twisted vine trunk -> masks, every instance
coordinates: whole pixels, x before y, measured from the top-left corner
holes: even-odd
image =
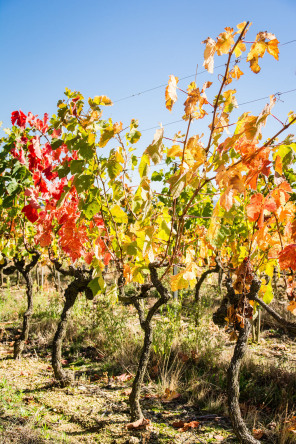
[[[140,403],[140,397],[141,389],[149,360],[153,336],[152,320],[154,315],[162,305],[166,303],[170,298],[170,294],[160,281],[154,264],[150,264],[149,267],[152,285],[159,293],[160,297],[149,310],[145,320],[143,310],[137,298],[133,301],[138,311],[141,326],[145,333],[143,346],[136,375],[132,386],[132,390],[129,399],[130,404],[131,420],[134,421],[144,418]],[[143,284],[141,294],[137,297],[144,298],[151,286],[144,285]]]
[[[198,303],[200,302],[200,290],[203,283],[208,275],[214,273],[219,273],[220,271],[220,266],[217,264],[215,268],[211,268],[203,272],[197,282],[195,288],[195,302]]]
[[[20,359],[22,353],[29,335],[30,323],[33,312],[33,283],[31,273],[24,270],[21,272],[25,280],[26,284],[27,308],[23,316],[23,324],[21,333],[19,337],[14,344],[14,359]]]
[[[61,385],[66,385],[70,383],[74,380],[74,376],[68,372],[63,370],[61,361],[62,357],[62,345],[65,334],[66,333],[67,323],[73,307],[80,291],[75,279],[73,282],[69,284],[65,291],[65,301],[60,321],[57,328],[53,341],[52,350],[52,365],[55,379],[61,382]]]
[[[246,318],[245,321],[244,328],[239,327],[239,336],[235,347],[234,352],[227,374],[227,389],[229,413],[234,431],[240,443],[245,444],[260,444],[260,442],[253,437],[250,433],[242,417],[239,404],[239,377],[241,362],[247,350],[247,342],[251,327],[249,322]]]
[[[129,399],[131,416],[132,422],[143,418],[143,415],[140,404],[140,394],[150,355],[153,336],[153,332],[151,324],[145,326],[144,329],[145,334],[143,346],[140,358],[136,375],[132,386],[132,390]]]
[[[85,292],[88,298],[91,298],[92,292],[88,285],[92,279],[92,273],[82,270],[75,270],[71,268],[70,272],[63,271],[58,263],[58,270],[62,272],[66,275],[74,276],[75,278],[67,287],[64,294],[65,298],[65,302],[61,316],[53,341],[52,350],[52,365],[55,379],[59,382],[61,386],[68,386],[74,379],[74,374],[63,369],[61,360],[62,358],[62,346],[66,331],[68,321],[73,307],[80,292]]]
[[[24,258],[13,258],[14,265],[6,268],[5,271],[8,275],[9,274],[16,270],[24,277],[26,285],[27,309],[23,316],[23,324],[21,333],[19,337],[14,344],[14,359],[20,359],[26,343],[28,339],[30,326],[30,322],[33,312],[33,282],[31,274],[31,271],[38,261],[40,256],[40,252],[34,251],[30,262],[26,266]]]

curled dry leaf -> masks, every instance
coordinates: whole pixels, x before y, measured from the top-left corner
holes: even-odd
[[[161,400],[167,402],[171,401],[180,397],[181,395],[175,391],[168,388],[165,389],[165,393],[161,398]]]
[[[187,430],[199,427],[199,421],[192,421],[187,423],[183,421],[180,420],[173,423],[172,426],[177,429],[178,429],[179,432],[186,432]]]
[[[115,377],[115,380],[122,382],[128,381],[129,380],[133,378],[133,375],[125,373],[123,374],[122,374],[118,376]]]
[[[261,429],[257,429],[253,428],[253,434],[254,438],[258,439],[259,441],[264,435],[264,431]]]
[[[126,427],[129,430],[147,430],[150,424],[150,420],[148,419],[143,418],[141,419],[131,423],[127,424]]]

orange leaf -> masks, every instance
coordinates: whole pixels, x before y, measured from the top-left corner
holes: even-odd
[[[250,202],[247,206],[247,215],[250,221],[256,221],[258,218],[262,210],[262,206],[264,198],[262,194],[258,193],[256,194],[255,194],[251,197]]]
[[[287,307],[287,310],[291,312],[292,314],[296,316],[296,301],[291,301]]]
[[[279,264],[281,269],[286,269],[290,268],[295,271],[296,269],[296,244],[291,244],[287,246],[279,253],[278,260],[279,258]]]

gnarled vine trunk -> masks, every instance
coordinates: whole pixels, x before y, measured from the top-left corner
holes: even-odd
[[[132,390],[129,399],[131,416],[132,422],[143,418],[143,415],[140,404],[140,397],[141,389],[149,360],[150,355],[153,336],[153,332],[151,322],[147,325],[144,325],[143,328],[145,334],[143,346],[140,358],[136,375],[132,386]]]
[[[248,338],[251,328],[249,321],[245,319],[243,328],[239,327],[239,336],[235,346],[233,355],[227,374],[227,392],[229,413],[235,433],[240,443],[245,444],[261,444],[250,433],[241,415],[241,412],[239,404],[239,376],[241,363],[247,349],[247,344]]]
[[[208,275],[214,273],[219,273],[220,269],[220,266],[217,264],[215,268],[211,268],[203,272],[197,282],[195,288],[195,302],[198,303],[200,302],[200,290],[203,283]]]
[[[25,280],[26,284],[27,308],[23,316],[23,323],[22,330],[20,336],[16,340],[14,344],[14,359],[20,359],[22,353],[24,349],[26,341],[28,340],[30,325],[31,318],[33,313],[33,283],[31,274],[29,271],[28,273],[22,272],[22,274]]]
[[[90,299],[91,290],[88,286],[92,279],[92,272],[79,269],[73,269],[72,267],[66,271],[62,269],[60,264],[57,261],[56,267],[63,275],[74,276],[75,279],[69,284],[64,293],[65,301],[59,324],[58,325],[53,341],[52,350],[52,365],[55,379],[63,386],[69,385],[74,379],[74,374],[71,373],[64,370],[62,366],[62,345],[71,311],[80,292],[85,292]]]
[[[30,262],[26,266],[24,258],[20,259],[14,258],[14,266],[10,267],[11,271],[14,269],[18,271],[24,278],[26,285],[27,308],[23,316],[23,321],[22,330],[20,336],[15,340],[14,347],[14,359],[20,359],[26,343],[28,339],[30,327],[30,323],[33,312],[33,282],[31,274],[31,271],[38,261],[40,256],[40,252],[35,252]]]
[[[236,330],[240,333],[234,349],[234,353],[227,373],[227,390],[229,413],[235,433],[240,443],[245,444],[260,444],[250,433],[242,417],[239,405],[239,375],[241,363],[247,349],[247,342],[251,327],[249,320],[245,318],[243,319],[244,325],[242,328],[237,322],[235,325]],[[221,302],[220,306],[217,311],[213,314],[213,322],[220,327],[226,326],[226,318],[228,314],[228,307],[231,306],[236,310],[242,302],[246,308],[247,300],[253,300],[256,296],[262,283],[255,277],[253,279],[249,291],[245,294],[240,294],[236,293],[233,287],[231,278],[229,276],[225,281],[227,293]]]
[[[138,298],[143,299],[149,290],[153,287],[156,289],[160,296],[160,297],[149,310],[145,319],[143,310],[139,302],[139,299],[135,298],[134,304],[138,311],[141,326],[144,332],[144,341],[136,375],[132,386],[132,390],[129,399],[131,416],[132,422],[144,418],[140,404],[140,397],[141,389],[149,360],[153,336],[152,320],[154,315],[162,305],[163,305],[170,299],[170,294],[159,280],[156,267],[151,263],[149,267],[152,286],[148,284],[142,286],[142,290]]]

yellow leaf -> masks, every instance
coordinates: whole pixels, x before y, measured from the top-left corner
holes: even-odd
[[[182,157],[183,151],[179,145],[173,145],[169,150],[168,148],[167,156],[170,157]]]
[[[197,161],[200,166],[206,159],[206,154],[204,149],[200,142],[199,141],[199,136],[197,135],[190,138],[187,143],[185,153],[185,160],[187,160],[187,157],[189,153],[191,155],[188,159],[189,161],[191,156],[196,162]]]
[[[220,205],[218,201],[214,209],[211,220],[209,228],[207,233],[207,237],[208,237],[210,241],[213,241],[216,237],[221,225],[221,221],[219,217],[219,216]]]
[[[183,270],[176,275],[172,276],[171,277],[171,287],[172,291],[178,291],[176,290],[186,289],[189,287],[193,288],[196,282],[197,270],[198,270],[197,265],[193,262],[187,266],[185,270]]]
[[[132,268],[131,273],[132,271],[133,281],[135,282],[139,282],[137,283],[143,284],[145,281],[142,271],[142,268],[137,266],[136,266]]]
[[[184,104],[185,108],[185,115],[188,116],[189,116],[196,111],[197,108],[196,107],[197,102],[200,96],[200,93],[199,88],[197,88],[192,91],[189,94]]]
[[[202,43],[206,44],[206,47],[204,53],[204,61],[203,65],[205,68],[209,73],[213,73],[214,65],[214,56],[216,48],[216,41],[209,37],[207,39],[202,42]]]
[[[101,105],[105,106],[109,106],[113,105],[112,101],[107,96],[103,95],[101,96],[95,96],[93,100],[97,105],[101,106]]]
[[[238,79],[244,74],[240,69],[238,65],[235,65],[231,71],[229,72],[231,73],[229,73],[232,78]]]
[[[128,221],[128,217],[126,213],[121,209],[119,205],[114,205],[116,206],[111,207],[110,211],[115,221],[115,222],[122,223],[127,223]]]
[[[244,52],[246,49],[246,45],[241,41],[240,40],[234,50],[235,55],[237,58],[241,56],[242,52]]]
[[[88,136],[88,142],[91,146],[92,145],[95,143],[96,135],[93,133],[89,133]]]
[[[260,289],[258,295],[259,293],[260,298],[267,304],[269,304],[273,299],[273,292],[271,280],[270,278],[268,285],[261,285]]]
[[[267,52],[271,55],[277,60],[279,59],[279,51],[278,47],[279,41],[276,39],[271,39],[267,44]]]
[[[222,32],[218,37],[216,45],[216,49],[218,56],[229,53],[229,52],[231,48],[234,43],[233,34],[233,28],[227,27],[226,29],[225,27],[225,32]]]
[[[178,77],[173,76],[175,75],[170,75],[169,77],[169,81],[165,91],[166,107],[170,112],[172,109],[173,104],[177,101],[177,95],[176,88],[177,90]]]

